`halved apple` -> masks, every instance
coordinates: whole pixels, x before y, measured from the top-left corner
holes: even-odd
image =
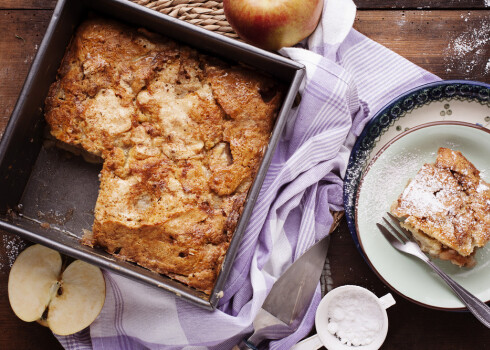
[[[29,247],[20,254],[12,266],[9,277],[8,288],[9,301],[14,312],[20,319],[28,322],[37,321],[41,324],[49,327],[55,334],[66,335],[75,333],[90,325],[100,313],[105,300],[105,280],[99,268],[79,260],[75,260],[62,272],[62,256],[57,252],[41,245],[34,245]]]
[[[105,299],[105,283],[102,273],[99,268],[79,260],[75,260],[66,269],[62,274],[60,289],[49,305],[46,319],[49,327],[55,334],[64,335],[75,333],[83,329],[91,324],[99,314],[103,306]]]

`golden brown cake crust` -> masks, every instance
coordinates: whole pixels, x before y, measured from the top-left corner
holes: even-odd
[[[425,164],[410,182],[391,208],[392,213],[396,216],[404,219],[403,225],[414,233],[415,237],[424,250],[442,259],[449,260],[460,266],[470,266],[474,264],[473,254],[476,248],[484,246],[490,239],[490,185],[481,179],[479,171],[459,151],[455,151],[445,148],[439,148],[435,164]]]
[[[85,240],[85,244],[102,246],[110,253],[181,281],[208,294],[212,290],[249,190],[266,148],[281,101],[281,88],[272,80],[249,69],[227,64],[153,33],[132,28],[110,20],[96,18],[85,21],[79,28],[66,53],[59,71],[59,77],[52,85],[46,101],[45,116],[55,138],[103,158],[104,162],[100,177],[100,191],[96,206],[92,237]]]

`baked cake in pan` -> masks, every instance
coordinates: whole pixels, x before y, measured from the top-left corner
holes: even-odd
[[[490,239],[490,185],[481,179],[480,173],[471,162],[464,157],[461,152],[445,148],[439,148],[435,164],[425,164],[411,181],[397,200],[392,206],[391,211],[397,217],[404,220],[401,225],[411,231],[414,237],[424,251],[443,260],[448,260],[459,266],[471,267],[476,263],[474,257],[475,249],[484,246]]]
[[[272,80],[256,72],[237,65],[230,65],[159,35],[106,19],[92,18],[81,24],[66,52],[56,80],[51,86],[45,107],[45,117],[54,138],[102,158],[103,165],[92,233],[84,238],[84,244],[101,247],[122,259],[134,262],[153,271],[164,274],[208,294],[212,289],[239,218],[248,192],[265,151],[281,101],[281,87]]]

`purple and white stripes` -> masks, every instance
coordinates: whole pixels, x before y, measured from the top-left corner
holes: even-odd
[[[224,290],[224,295],[216,312],[204,311],[171,295],[106,272],[108,289],[105,306],[100,316],[90,327],[90,336],[87,330],[72,336],[58,338],[66,349],[91,349],[229,349],[252,330],[252,322],[272,285],[285,269],[317,240],[327,235],[333,220],[330,211],[342,209],[342,180],[351,147],[368,119],[388,101],[407,89],[439,79],[350,28],[355,14],[355,9],[351,0],[330,0],[325,7],[322,23],[308,41],[309,49],[293,48],[282,49],[281,53],[305,65],[307,72],[300,105],[292,111],[281,140],[277,148]],[[287,349],[309,333],[314,323],[314,314],[321,297],[319,286],[307,312],[296,332],[270,343],[270,349]],[[332,20],[339,26],[334,36],[329,31]],[[340,39],[338,33],[345,33]]]

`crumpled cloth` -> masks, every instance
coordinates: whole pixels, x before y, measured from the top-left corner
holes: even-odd
[[[392,99],[408,89],[440,79],[352,29],[356,9],[351,0],[326,0],[321,22],[313,34],[300,47],[284,48],[279,52],[306,66],[306,78],[301,89],[301,103],[291,112],[281,140],[278,145],[247,228],[244,235],[218,307],[214,312],[203,310],[168,293],[146,286],[109,272],[104,272],[107,287],[105,304],[101,313],[91,327],[72,336],[57,337],[65,349],[193,349],[230,349],[244,337],[252,333],[252,322],[273,284],[289,265],[317,241],[328,234],[333,221],[330,211],[343,211],[342,186],[350,151],[365,124],[377,111]],[[296,331],[270,343],[269,349],[288,349],[307,335],[314,325],[314,315],[321,298],[321,292],[319,284],[308,310]]]

